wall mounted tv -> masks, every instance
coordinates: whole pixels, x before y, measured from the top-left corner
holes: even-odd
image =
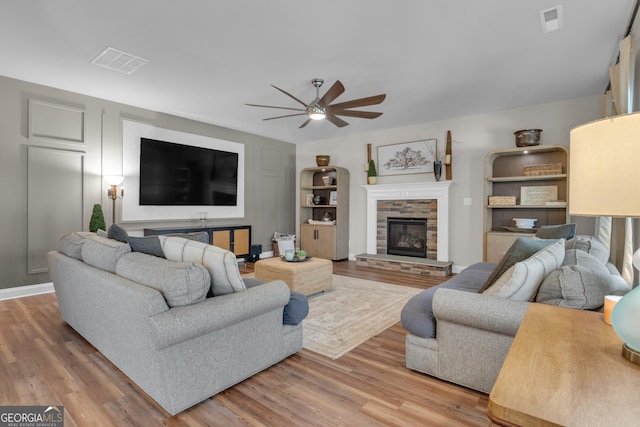
[[[238,191],[238,153],[224,151],[145,138],[140,138],[140,182],[139,205],[186,206],[236,206]]]

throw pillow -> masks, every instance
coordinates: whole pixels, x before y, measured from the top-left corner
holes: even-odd
[[[536,237],[543,239],[558,239],[563,238],[568,240],[575,237],[576,231],[576,224],[571,223],[569,224],[565,224],[545,226],[541,226],[536,232]]]
[[[209,235],[207,231],[200,231],[202,232],[184,233],[167,234],[167,236],[172,236],[185,238],[185,239],[197,241],[203,243],[209,244],[210,240]]]
[[[530,301],[534,299],[540,285],[546,276],[561,266],[565,255],[565,240],[561,239],[536,253],[526,260],[516,263],[495,282],[494,285],[483,292],[485,294],[520,301]]]
[[[477,293],[482,293],[494,284],[495,281],[500,277],[512,266],[516,263],[527,259],[537,252],[556,241],[555,239],[542,239],[523,237],[517,238],[498,264],[495,267],[492,273],[487,279]]]
[[[112,224],[107,231],[108,237],[108,238],[116,240],[125,243],[129,242],[128,241],[128,235],[127,231],[118,225],[116,224]]]
[[[116,266],[116,273],[120,276],[158,290],[162,293],[169,307],[175,307],[193,304],[204,300],[211,285],[209,273],[202,265],[192,262],[176,262],[141,253],[132,252],[121,257]]]
[[[108,238],[108,234],[107,231],[100,229],[99,228],[96,232],[97,235],[101,237]]]
[[[128,242],[133,252],[139,252],[144,253],[162,258],[165,258],[158,236],[146,236],[142,237],[128,236]]]
[[[165,257],[170,260],[177,261],[193,261],[204,265],[210,273],[212,285],[211,292],[213,296],[222,295],[242,291],[246,289],[238,268],[236,256],[232,252],[212,245],[190,240],[180,237],[160,235],[159,237]]]
[[[629,289],[628,285],[622,280],[617,280],[619,276],[611,274],[605,265],[595,257],[581,250],[571,249],[566,251],[565,261],[559,269],[555,270],[545,278],[540,287],[536,296],[535,302],[577,309],[597,309],[602,306],[606,295],[625,294]]]
[[[606,264],[609,260],[610,253],[608,248],[599,240],[593,236],[587,235],[580,235],[567,241],[566,249],[579,249],[592,255],[598,259],[601,263]]]
[[[58,244],[57,250],[62,253],[68,256],[82,261],[82,249],[86,241],[94,237],[96,234],[89,232],[73,232],[65,235],[61,238]]]

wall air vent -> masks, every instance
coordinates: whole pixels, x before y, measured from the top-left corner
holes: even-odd
[[[542,29],[543,33],[547,33],[559,30],[563,28],[563,7],[560,5],[549,9],[543,10],[539,12]]]
[[[110,47],[108,47],[92,60],[91,63],[98,66],[129,75],[131,74],[149,61],[143,58]]]

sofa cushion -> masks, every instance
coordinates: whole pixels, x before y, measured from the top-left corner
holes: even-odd
[[[444,288],[460,290],[471,292],[476,292],[493,270],[496,264],[483,262],[474,264],[468,267],[447,281],[439,285],[427,289],[412,297],[403,308],[401,314],[401,320],[403,328],[407,330],[412,334],[424,338],[430,338],[435,337],[436,327],[436,323],[433,315],[432,304],[434,294],[439,289]]]
[[[538,289],[544,278],[554,270],[561,266],[565,255],[565,240],[561,239],[541,250],[526,260],[516,263],[506,272],[489,288],[483,292],[483,294],[515,300],[522,301],[530,301],[534,299]]]
[[[146,236],[142,237],[128,236],[128,242],[133,252],[139,252],[163,258],[165,258],[158,236]]]
[[[118,225],[119,224],[112,224],[107,231],[108,238],[116,240],[125,243],[129,242],[128,241],[128,234],[126,230]]]
[[[111,239],[101,237],[96,235],[92,239],[88,239],[82,247],[82,260],[87,264],[110,272],[115,273],[116,264],[120,257],[131,252],[130,246],[126,243]]]
[[[57,249],[60,252],[70,257],[80,260],[82,260],[82,249],[86,241],[93,238],[97,234],[90,232],[73,232],[65,235],[59,240]]]
[[[525,237],[521,237],[516,239],[512,245],[497,265],[492,273],[486,280],[482,287],[479,288],[478,292],[481,293],[483,292],[493,285],[495,281],[499,278],[511,267],[517,262],[524,261],[540,250],[555,242],[557,239],[542,239]]]
[[[590,254],[599,260],[602,264],[606,264],[609,260],[610,252],[608,248],[599,240],[596,237],[588,235],[580,235],[567,241],[566,249],[578,249]]]
[[[202,265],[192,262],[180,262],[172,261],[139,252],[134,252],[123,255],[117,262],[116,271],[118,275],[160,291],[170,307],[184,306],[199,302],[205,299],[211,285],[209,273]]]
[[[575,237],[576,231],[576,223],[571,223],[569,224],[561,224],[557,225],[541,226],[536,232],[536,237],[543,239],[558,239],[563,238],[568,240]]]
[[[630,288],[619,275],[612,275],[607,267],[597,258],[581,250],[571,249],[566,251],[565,260],[562,266],[548,275],[541,284],[535,298],[536,302],[577,309],[597,309],[603,306],[605,295],[624,295]]]
[[[197,262],[205,266],[209,272],[211,277],[211,292],[213,296],[222,295],[245,290],[245,286],[240,274],[237,264],[237,260],[234,254],[230,251],[211,245],[179,237],[161,235],[159,237],[165,257],[169,260],[178,261],[192,261]]]

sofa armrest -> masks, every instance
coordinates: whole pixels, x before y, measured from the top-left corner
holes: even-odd
[[[161,349],[207,334],[272,311],[280,309],[280,315],[277,321],[282,325],[282,312],[290,297],[290,292],[286,282],[276,280],[253,288],[231,294],[208,298],[204,301],[187,306],[175,307],[149,318],[156,333],[154,339],[157,349]]]
[[[437,322],[445,321],[494,332],[505,335],[515,336],[529,303],[521,301],[515,301],[499,297],[450,289],[438,289],[435,293],[433,301],[433,311]]]

